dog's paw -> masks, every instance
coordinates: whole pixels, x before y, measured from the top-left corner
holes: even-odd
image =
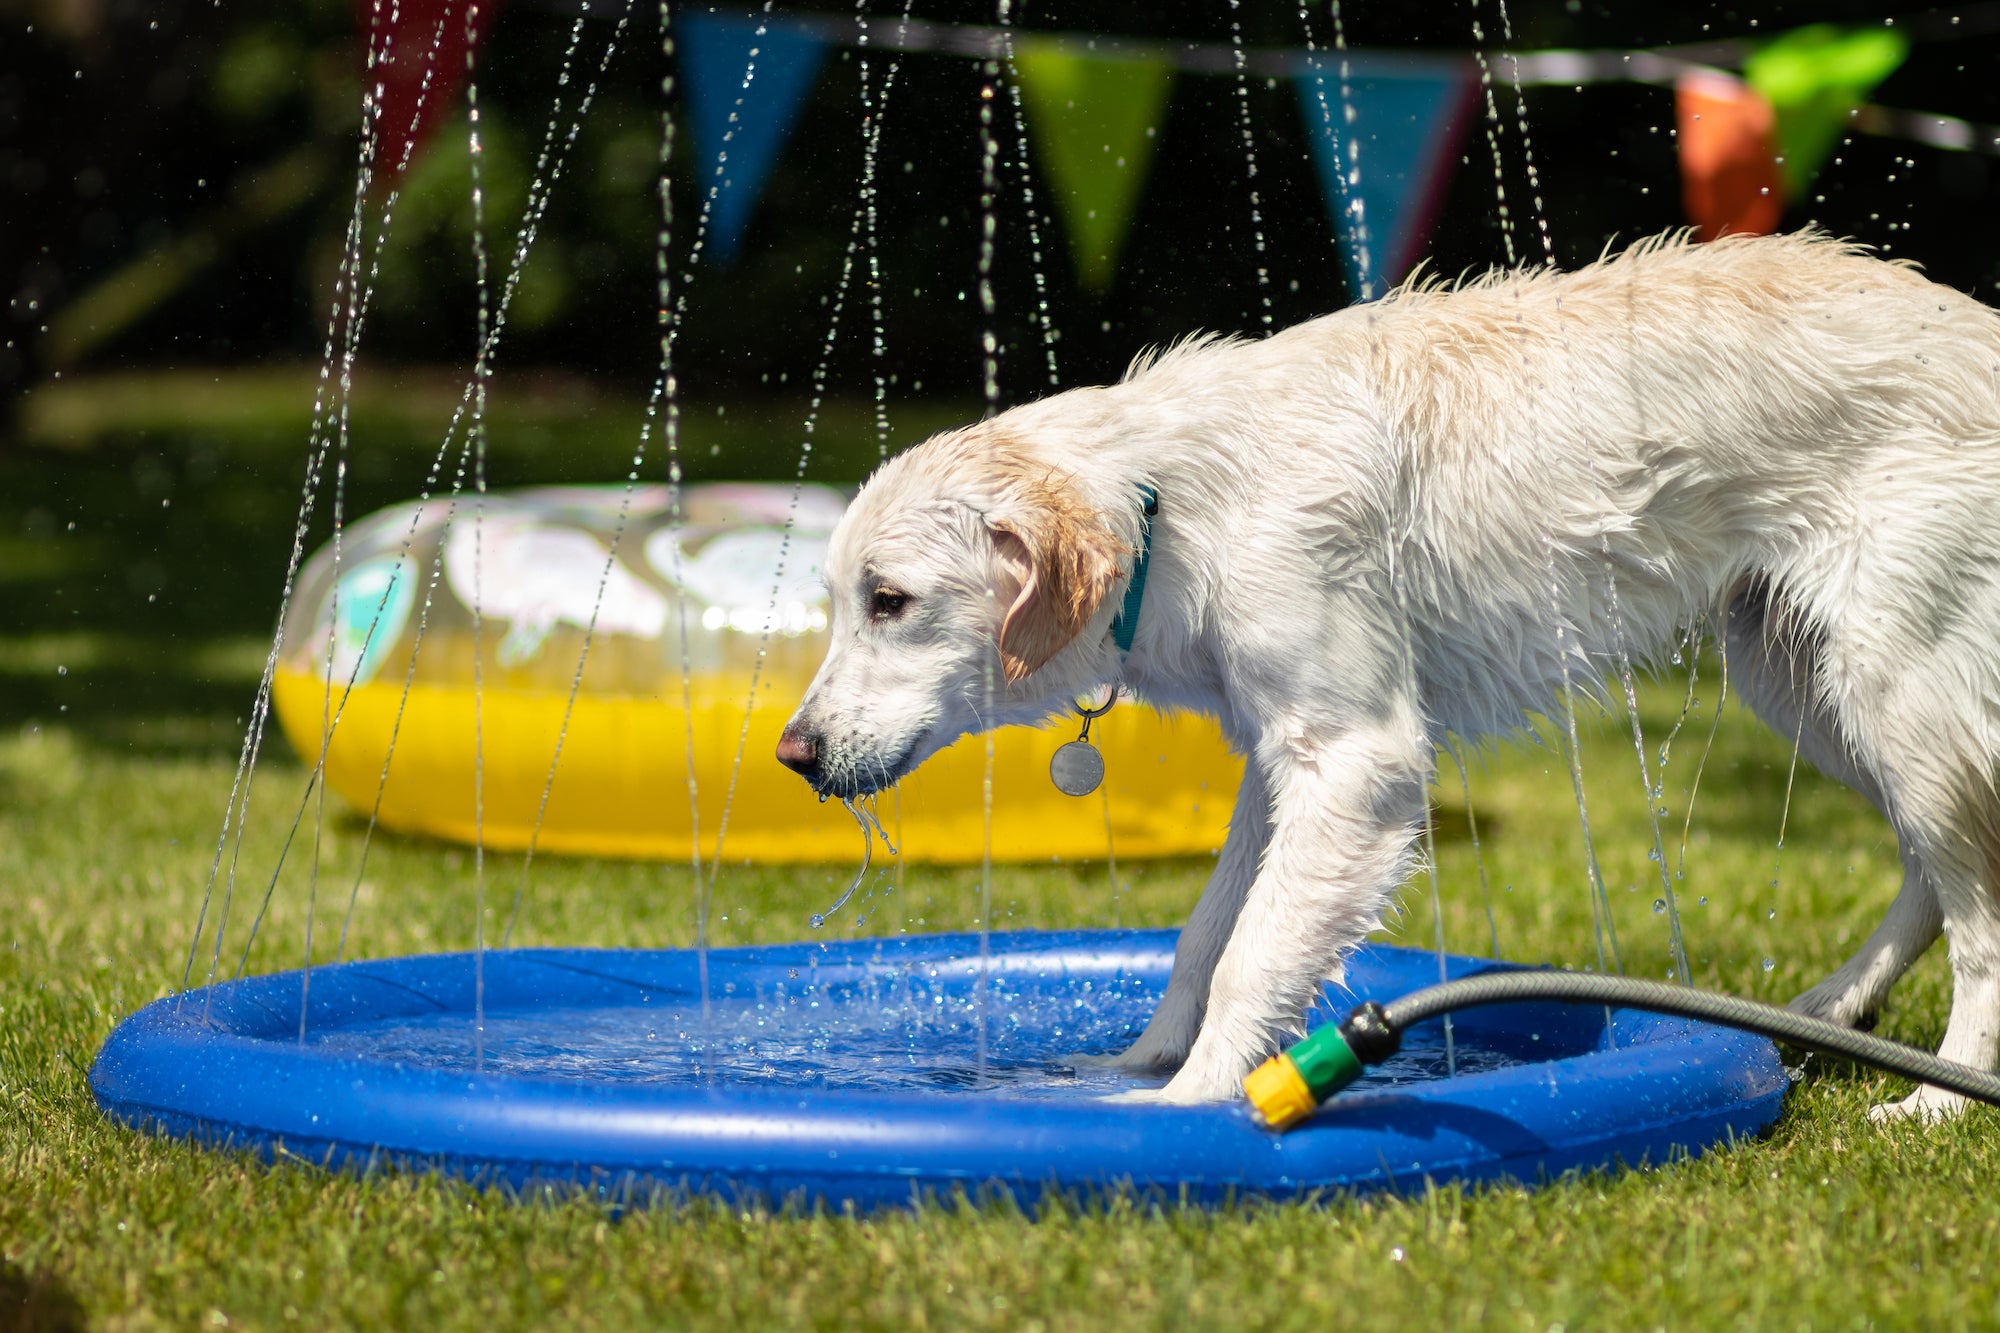
[[[1179,1066],[1181,1060],[1167,1058],[1157,1049],[1142,1041],[1122,1051],[1113,1053],[1071,1054],[1060,1057],[1058,1062],[1078,1069],[1105,1070],[1133,1074],[1167,1074]]]
[[[1186,1107],[1208,1105],[1229,1101],[1241,1093],[1238,1088],[1223,1096],[1200,1095],[1200,1089],[1177,1088],[1171,1081],[1167,1086],[1133,1088],[1105,1095],[1097,1100],[1104,1102],[1131,1105],[1174,1106]]]
[[[1057,1056],[1052,1063],[1059,1065],[1081,1070],[1113,1070],[1125,1068],[1123,1053],[1072,1053]]]
[[[1968,1104],[1968,1099],[1956,1093],[1924,1085],[1899,1102],[1878,1104],[1870,1109],[1870,1120],[1881,1125],[1903,1120],[1913,1120],[1921,1123],[1936,1124],[1953,1118],[1962,1113]]]
[[[1876,1007],[1873,997],[1864,993],[1862,988],[1836,974],[1793,999],[1787,1007],[1792,1011],[1844,1027],[1868,1030],[1875,1025]]]
[[[1242,1085],[1243,1076],[1235,1071],[1234,1066],[1203,1068],[1191,1063],[1180,1070],[1160,1091],[1164,1100],[1179,1105],[1196,1105],[1222,1103],[1241,1099],[1244,1095]]]
[[[1169,1072],[1145,1058],[1135,1058],[1130,1049],[1115,1053],[1074,1053],[1058,1057],[1053,1063],[1080,1071],[1100,1071],[1129,1074],[1162,1074]]]

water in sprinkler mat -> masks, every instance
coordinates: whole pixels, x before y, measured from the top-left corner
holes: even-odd
[[[310,1034],[309,1042],[324,1051],[389,1063],[561,1080],[815,1088],[881,1092],[981,1090],[990,1095],[1050,1100],[1101,1096],[1164,1084],[1167,1078],[1099,1067],[1075,1056],[1120,1051],[1138,1035],[1159,998],[1159,988],[1141,981],[1082,982],[1057,998],[994,976],[989,983],[988,1050],[982,1082],[977,1056],[978,1003],[971,985],[915,975],[860,984],[816,985],[803,973],[795,984],[712,997],[705,1019],[697,996],[662,996],[659,1003],[517,1011],[487,1010],[479,1054],[465,1013],[387,1019]],[[1369,1072],[1359,1087],[1386,1086],[1446,1077],[1446,1056],[1440,1037],[1413,1036],[1400,1055]],[[1460,1076],[1524,1063],[1508,1050],[1468,1046],[1461,1036],[1456,1053]]]

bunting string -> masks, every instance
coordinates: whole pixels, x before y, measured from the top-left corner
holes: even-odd
[[[1138,207],[1175,73],[1288,80],[1296,92],[1351,290],[1398,280],[1420,261],[1470,116],[1478,69],[1470,51],[1350,48],[1333,74],[1320,51],[904,19],[877,28],[831,13],[774,12],[768,2],[759,14],[686,7],[682,60],[703,188],[716,192],[710,259],[725,265],[736,255],[760,194],[830,49],[875,47],[1010,63],[1082,289],[1101,293],[1115,281],[1118,258]],[[1685,213],[1703,237],[1775,228],[1788,205],[1803,198],[1843,137],[1862,134],[2000,156],[2000,126],[1877,105],[1868,99],[1918,45],[2000,33],[2000,0],[1989,0],[1956,11],[1644,49],[1554,49],[1488,54],[1497,72],[1518,88],[1633,83],[1673,89]],[[527,0],[534,8],[589,15],[589,0]],[[1350,170],[1356,148],[1368,171]]]

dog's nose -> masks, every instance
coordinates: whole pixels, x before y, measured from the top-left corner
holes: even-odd
[[[776,757],[783,764],[803,776],[811,777],[819,765],[817,737],[789,725],[782,733],[776,749]]]

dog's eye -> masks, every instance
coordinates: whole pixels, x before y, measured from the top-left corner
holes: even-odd
[[[871,602],[871,614],[873,618],[880,620],[892,619],[901,614],[909,599],[907,595],[892,589],[882,588],[874,591]]]

